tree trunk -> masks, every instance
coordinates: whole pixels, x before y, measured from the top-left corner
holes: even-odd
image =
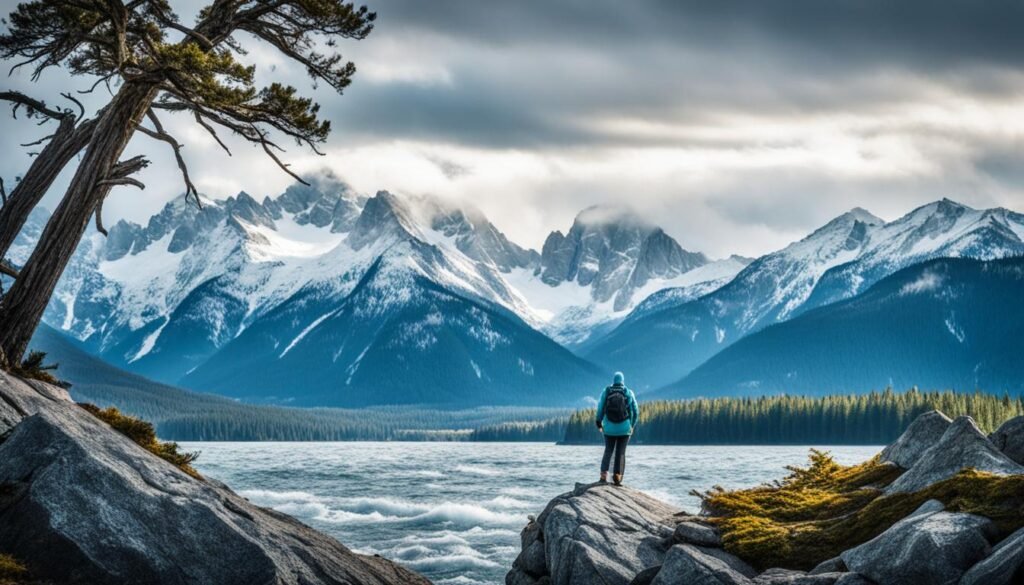
[[[10,194],[7,204],[0,209],[0,261],[6,258],[9,249],[20,232],[31,212],[39,203],[59,174],[75,155],[88,145],[97,123],[96,119],[86,120],[76,127],[73,119],[66,117],[59,122],[59,127],[49,142],[35,158],[28,171]]]
[[[157,93],[157,87],[151,83],[126,82],[103,113],[96,127],[92,138],[64,197],[47,224],[38,244],[9,291],[0,302],[0,347],[10,363],[20,363],[32,335],[40,322],[53,291],[86,230],[91,216],[111,187],[101,184],[109,176]]]

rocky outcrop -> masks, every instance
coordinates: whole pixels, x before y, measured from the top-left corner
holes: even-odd
[[[631,585],[832,585],[869,585],[861,576],[848,572],[840,560],[833,571],[817,574],[775,569],[761,574],[741,559],[722,549],[719,532],[702,517],[687,514],[635,490],[603,484],[577,485],[575,490],[555,498],[535,520],[531,520],[521,534],[522,551],[505,579],[507,585],[580,585],[593,583]]]
[[[720,548],[722,544],[721,538],[719,530],[708,524],[695,519],[685,519],[676,526],[673,537],[677,543],[706,547],[716,547]]]
[[[117,584],[138,583],[169,584],[200,583],[236,584],[387,584],[428,583],[425,579],[382,558],[355,554],[337,541],[310,528],[288,516],[253,505],[217,481],[196,479],[148,452],[71,402],[65,391],[37,382],[24,382],[0,372],[0,496],[0,549],[25,562],[37,577],[61,583]]]
[[[951,419],[936,409],[918,416],[895,442],[884,449],[880,455],[882,461],[894,463],[904,469],[909,469],[914,465],[924,452],[937,443],[952,423]]]
[[[1024,474],[1024,467],[1016,463],[1000,452],[992,442],[981,431],[969,416],[961,416],[956,419],[935,443],[921,454],[907,472],[902,475],[886,489],[888,494],[917,491],[953,476],[966,467],[1001,475]]]
[[[813,573],[783,569],[769,569],[754,579],[754,585],[873,585],[870,580],[857,573],[839,572]]]
[[[710,549],[685,544],[673,546],[668,553],[660,570],[651,585],[701,584],[712,585],[749,585],[756,572],[740,560],[718,549]]]
[[[937,585],[1006,585],[1024,583],[1024,527],[992,546],[1014,520],[1005,515],[1016,500],[993,502],[993,519],[960,511],[965,502],[953,501],[960,509],[946,510],[943,502],[929,499],[871,540],[852,547],[806,571],[772,567],[759,573],[723,548],[723,538],[712,517],[684,513],[632,489],[593,484],[558,497],[522,533],[522,550],[506,580],[507,585],[554,585],[592,583],[642,585],[910,585],[925,583]],[[953,421],[938,411],[921,414],[895,443],[881,453],[883,463],[908,469],[891,486],[889,495],[917,492],[968,467],[998,474],[1024,474],[1024,468],[999,451],[1017,443],[1019,421],[1010,421],[988,439],[968,416]],[[892,506],[906,505],[906,495],[894,495]],[[735,534],[725,538],[726,547]]]
[[[852,570],[880,583],[891,585],[914,585],[924,583],[939,585],[954,585],[977,562],[990,552],[989,538],[994,535],[995,527],[986,517],[963,513],[943,512],[941,503],[929,501],[911,515],[895,524],[875,538],[842,554],[843,561]]]
[[[998,544],[987,558],[973,566],[961,579],[960,585],[1007,585],[1024,583],[1024,527],[1013,533]]]
[[[628,585],[636,575],[645,569],[662,564],[670,546],[673,529],[670,518],[680,510],[635,490],[603,484],[580,485],[573,491],[556,497],[537,518],[529,523],[522,533],[522,551],[507,578],[507,583],[524,584],[542,583],[546,579],[554,585],[581,585],[596,583]]]
[[[1003,423],[998,429],[988,437],[1000,451],[1009,458],[1019,464],[1024,465],[1024,416],[1019,416]]]

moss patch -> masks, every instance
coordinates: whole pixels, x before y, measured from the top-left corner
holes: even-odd
[[[174,442],[162,442],[158,440],[153,425],[147,421],[121,413],[117,408],[111,407],[103,409],[91,404],[82,403],[78,405],[132,440],[146,450],[171,463],[188,474],[198,479],[202,479],[191,465],[198,457],[200,453],[192,452],[181,452],[178,444]]]
[[[881,491],[901,474],[900,470],[876,459],[849,467],[837,464],[828,453],[812,450],[808,468],[789,468],[791,474],[775,484],[743,490],[729,491],[719,488],[699,494],[713,522],[721,529],[725,548],[759,568],[780,567],[806,570],[876,536],[912,512],[926,500],[935,499],[943,502],[948,510],[974,513],[992,518],[1004,536],[1024,525],[1024,476],[1000,476],[969,470],[915,493],[884,496]]]
[[[9,554],[0,554],[0,585],[16,585],[24,582],[28,577],[28,571],[26,567]]]

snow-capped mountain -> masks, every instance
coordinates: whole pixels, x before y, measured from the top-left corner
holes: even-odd
[[[612,363],[635,372],[632,377],[639,388],[656,388],[680,378],[719,351],[749,333],[794,316],[811,307],[853,296],[878,280],[902,268],[936,257],[958,257],[998,258],[1024,254],[1024,222],[1021,215],[1002,209],[974,210],[946,199],[917,209],[889,224],[858,207],[836,218],[803,239],[751,263],[726,285],[698,299],[664,303],[656,310],[636,311],[614,330],[590,347],[584,356],[598,363]]]
[[[382,190],[371,197],[357,193],[329,173],[260,201],[244,192],[222,201],[204,201],[202,208],[178,198],[143,225],[121,221],[113,226],[107,239],[96,233],[84,240],[57,291],[44,319],[82,342],[83,346],[111,363],[158,380],[255,400],[318,404],[446,403],[457,393],[470,403],[570,404],[590,392],[597,370],[542,333],[575,328],[577,338],[585,338],[598,326],[624,316],[639,300],[667,286],[697,289],[717,285],[740,270],[736,262],[710,263],[701,255],[686,252],[660,230],[624,213],[595,220],[596,209],[582,213],[566,241],[576,241],[577,252],[567,247],[541,254],[512,243],[478,210],[430,198],[398,196]],[[454,388],[425,396],[412,390],[422,376],[443,371]],[[45,217],[36,216],[19,241],[18,253],[27,252]],[[556,273],[556,258],[567,250],[580,258],[570,271]],[[312,391],[314,380],[331,380]]]
[[[827,271],[800,310],[806,310],[850,297],[866,289],[882,278],[906,266],[937,257],[963,257],[987,260],[1024,255],[1024,215],[1003,208],[973,209],[948,199],[944,199],[918,208],[896,221],[883,225],[872,231],[855,261]]]
[[[882,279],[855,297],[809,311],[749,335],[707,360],[683,379],[659,392],[659,397],[674,398],[696,396],[777,394],[782,392],[816,395],[918,386],[924,390],[953,389],[963,391],[983,390],[1014,395],[1024,390],[1024,360],[1020,353],[1020,335],[1024,327],[1024,313],[1019,300],[1024,297],[1024,256],[990,261],[942,258],[914,265]]]
[[[712,262],[702,254],[687,251],[663,231],[627,209],[592,206],[578,214],[566,235],[558,231],[550,234],[544,244],[538,262],[512,271],[506,278],[521,294],[540,323],[540,329],[564,345],[579,350],[590,340],[611,329],[642,301],[654,293],[670,289],[681,295],[695,296],[722,285],[736,275],[743,265],[734,259]]]

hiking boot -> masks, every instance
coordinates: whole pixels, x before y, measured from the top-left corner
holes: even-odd
[[[619,486],[622,484],[623,475],[621,474],[615,474],[614,473],[613,478],[614,485]]]
[[[601,472],[599,482],[602,483],[607,483],[607,472]]]

